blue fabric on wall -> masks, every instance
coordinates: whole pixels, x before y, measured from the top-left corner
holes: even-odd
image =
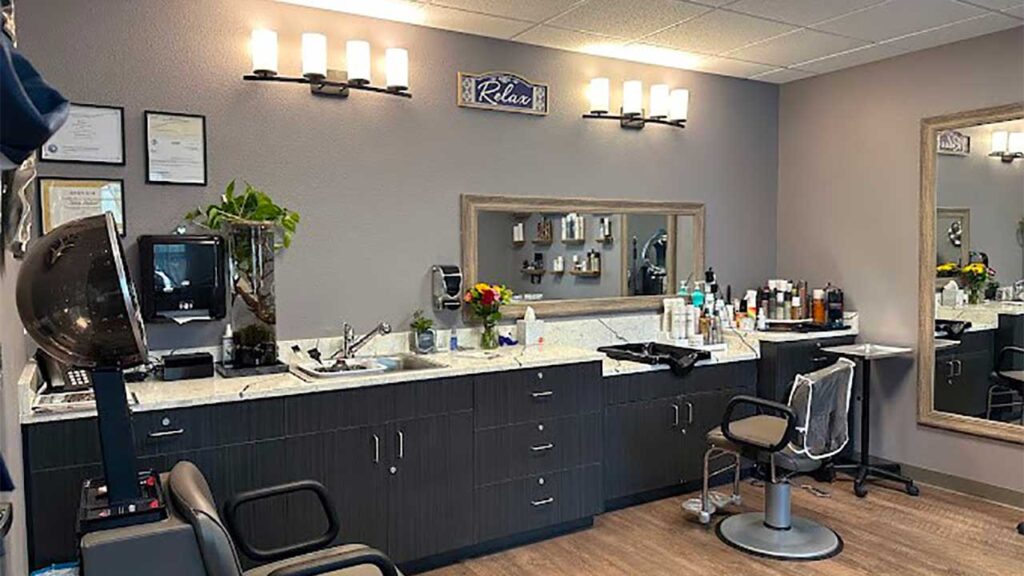
[[[70,106],[66,98],[46,83],[29,61],[14,48],[9,38],[4,34],[0,34],[0,100],[3,104],[0,108],[0,153],[13,163],[19,165],[52,136],[66,121]]]

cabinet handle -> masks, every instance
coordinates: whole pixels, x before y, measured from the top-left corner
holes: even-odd
[[[552,390],[547,390],[543,391],[536,391],[531,393],[532,398],[537,400],[552,397],[554,393]]]
[[[818,356],[812,358],[812,363],[817,364],[822,364],[827,362],[831,359],[827,356]]]
[[[689,425],[693,423],[693,406],[692,402],[686,401],[687,409],[687,424]]]
[[[402,430],[398,430],[397,434],[399,443],[398,448],[398,452],[397,459],[404,459],[404,434]]]
[[[542,372],[538,372],[537,374],[537,378],[540,380],[542,380],[544,377],[544,373]]]
[[[541,452],[553,449],[554,447],[553,443],[549,443],[545,444],[531,446],[530,450],[534,452]]]
[[[539,500],[531,501],[532,506],[537,507],[545,506],[554,503],[554,497],[549,497]]]
[[[374,452],[373,463],[376,464],[380,462],[380,440],[378,434],[373,434],[374,448]]]
[[[671,406],[673,410],[673,422],[672,427],[675,428],[679,427],[680,423],[680,408],[678,404],[673,403]]]
[[[957,372],[956,376],[961,376],[963,373],[963,365],[962,360],[956,360]]]
[[[185,430],[181,428],[176,429],[157,432],[150,432],[147,437],[155,439],[167,437],[176,436],[184,434]]]
[[[955,377],[954,362],[952,361],[948,361],[947,364],[948,371],[947,376],[949,378]]]

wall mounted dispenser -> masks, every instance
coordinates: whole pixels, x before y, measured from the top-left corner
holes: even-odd
[[[435,310],[457,310],[461,308],[462,302],[463,276],[460,267],[455,265],[436,265],[432,267],[433,277],[433,297]]]

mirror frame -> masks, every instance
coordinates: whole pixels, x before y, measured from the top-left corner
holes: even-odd
[[[676,239],[676,219],[680,216],[694,217],[693,244],[695,250],[694,267],[697,274],[704,270],[705,254],[705,207],[703,203],[687,202],[620,200],[581,198],[561,198],[463,194],[461,198],[461,220],[462,266],[465,288],[478,282],[478,214],[483,211],[508,212],[537,212],[560,213],[571,212],[609,214],[663,214],[674,217],[668,221],[669,237]],[[512,303],[503,307],[505,318],[522,318],[527,306],[533,307],[538,314],[549,317],[595,314],[605,312],[616,313],[662,309],[665,295],[652,296],[630,296],[533,301],[526,303]],[[672,241],[668,247],[667,261],[674,262],[676,258],[676,242]],[[668,286],[676,286],[676,270],[669,270]],[[464,314],[468,314],[468,307],[463,307]]]
[[[918,424],[1024,445],[1024,426],[934,410],[933,398],[934,372],[934,306],[936,241],[935,236],[936,209],[935,178],[937,139],[939,132],[949,129],[958,129],[1024,118],[1024,102],[921,119],[920,138],[920,224],[919,269],[918,384]]]

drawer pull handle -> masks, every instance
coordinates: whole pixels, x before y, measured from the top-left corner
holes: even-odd
[[[550,450],[554,448],[554,443],[548,443],[544,444],[531,446],[531,451],[536,452],[542,452]]]
[[[686,402],[687,408],[687,425],[693,424],[693,406],[692,402]]]
[[[554,497],[549,497],[544,499],[540,500],[531,501],[532,506],[537,507],[545,506],[554,503]]]
[[[673,420],[672,427],[677,428],[680,423],[680,408],[678,404],[673,404],[671,405],[673,412]]]
[[[547,390],[545,391],[536,391],[531,393],[532,398],[537,399],[543,399],[551,397],[555,394],[552,390]]]
[[[373,463],[376,464],[380,462],[380,440],[378,434],[373,434],[374,448],[374,452]]]
[[[149,432],[148,437],[153,439],[169,437],[176,436],[184,434],[185,430],[181,428],[176,429],[164,431],[154,432]]]
[[[827,356],[818,356],[812,358],[812,362],[815,364],[822,364],[827,362],[831,359]]]
[[[398,459],[404,459],[404,433],[400,429],[397,433],[399,443],[398,448],[398,456],[397,454]]]

